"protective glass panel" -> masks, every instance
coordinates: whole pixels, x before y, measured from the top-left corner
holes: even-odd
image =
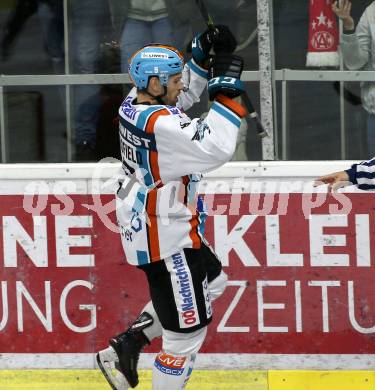
[[[313,1],[283,0],[273,0],[273,14],[275,57],[275,68],[278,69],[286,68],[291,69],[306,69],[307,53],[313,51],[319,52],[326,58],[325,52],[334,50],[330,45],[337,45],[337,38],[331,38],[334,35],[332,25],[337,30],[338,27],[337,18],[330,9],[330,4],[320,1],[315,2],[315,5],[322,2],[322,6],[327,7],[321,10],[315,10],[309,13],[310,5]],[[356,25],[365,9],[371,2],[367,0],[355,0],[350,11]],[[324,68],[331,65],[324,59],[311,62],[308,67],[314,67]],[[318,32],[318,35],[311,34],[309,38],[309,26],[312,32]],[[320,12],[323,12],[323,16],[319,19]],[[339,68],[338,61],[335,68]],[[336,42],[331,41],[336,39]]]
[[[67,162],[67,141],[65,107],[65,87],[37,87],[12,87],[4,88],[5,131],[3,136],[6,150],[5,162],[11,163],[26,162]]]
[[[238,139],[238,143],[234,159],[240,160],[244,160],[257,161],[262,160],[262,142],[260,137],[258,136],[254,120],[247,116],[242,122]],[[256,111],[260,118],[260,109],[259,86],[259,82],[245,82],[245,89]],[[238,153],[241,151],[241,140],[246,139],[246,152],[243,158],[237,158],[242,154]]]
[[[287,82],[283,92],[281,82],[277,82],[277,104],[278,142],[277,146],[280,159],[295,160],[320,160],[365,159],[369,157],[366,127],[366,119],[362,108],[347,99],[340,101],[340,85],[336,82],[312,82],[302,81],[300,82]],[[285,99],[284,104],[281,103],[283,94]],[[350,88],[350,84],[346,87]]]
[[[118,131],[118,110],[122,102],[123,98],[130,90],[130,85],[124,85],[118,84],[114,85],[105,84],[101,85],[75,85],[70,87],[71,94],[70,105],[71,114],[72,152],[72,161],[97,161],[106,157],[112,157],[120,159],[120,151]]]
[[[99,0],[67,0],[68,49],[69,61],[69,72],[76,74],[111,73],[116,73],[119,69],[119,53],[118,46],[114,41],[114,34],[109,1]]]
[[[64,32],[63,9],[63,0],[45,1],[40,1],[2,0],[0,6],[0,53],[1,57],[0,66],[0,73],[5,74],[57,74],[64,73]]]
[[[238,45],[235,54],[244,57],[245,65],[245,70],[256,70],[259,68],[258,53],[257,20],[257,4],[256,0],[236,0],[232,1],[220,0],[206,0],[205,2],[208,10],[215,24],[223,24],[229,26],[237,41]],[[202,15],[198,12],[194,12],[195,16],[192,23],[193,27],[193,34],[203,31],[206,27],[202,20]]]
[[[105,52],[100,54],[112,64],[119,60],[117,64],[122,72],[127,72],[128,61],[132,54],[141,47],[152,42],[168,43],[176,47],[189,57],[187,47],[195,35],[204,31],[207,27],[199,9],[194,1],[177,0],[173,1],[139,1],[125,2],[121,0],[114,0],[109,3],[112,23],[112,35],[115,45],[107,45]],[[230,27],[238,42],[238,48],[236,53],[245,57],[245,69],[257,69],[258,65],[256,1],[252,0],[247,1],[239,0],[232,1],[220,0],[205,0],[206,7],[212,19],[215,24],[224,24]]]

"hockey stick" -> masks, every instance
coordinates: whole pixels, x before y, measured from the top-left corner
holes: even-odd
[[[262,138],[268,136],[268,132],[263,126],[256,111],[255,110],[247,93],[244,91],[241,95],[245,106],[248,111],[249,115],[256,125],[257,135]],[[207,8],[203,0],[196,0],[196,3],[205,22],[208,28],[217,34],[217,30],[215,28],[213,20],[209,13]]]

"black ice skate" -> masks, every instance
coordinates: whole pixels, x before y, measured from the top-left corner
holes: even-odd
[[[148,345],[149,341],[142,330],[153,324],[153,319],[149,313],[143,312],[127,331],[111,339],[109,343],[117,355],[119,362],[115,362],[115,366],[125,377],[131,388],[137,387],[139,381],[138,378],[137,367],[140,353],[144,346]]]

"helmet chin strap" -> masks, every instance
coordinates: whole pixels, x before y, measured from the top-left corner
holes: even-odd
[[[163,96],[164,98],[167,94],[167,88],[164,84],[163,86],[163,90],[164,88],[163,94],[158,95],[154,95],[152,94],[147,90],[144,92],[147,94],[157,101],[160,105],[164,105],[166,104],[163,100]]]

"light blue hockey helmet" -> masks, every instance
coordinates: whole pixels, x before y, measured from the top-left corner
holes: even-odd
[[[152,43],[142,48],[133,54],[130,60],[129,68],[129,75],[138,89],[142,90],[147,88],[149,78],[153,76],[158,77],[162,85],[166,87],[168,83],[169,76],[181,73],[184,65],[184,60],[182,54],[174,47],[162,44]]]

